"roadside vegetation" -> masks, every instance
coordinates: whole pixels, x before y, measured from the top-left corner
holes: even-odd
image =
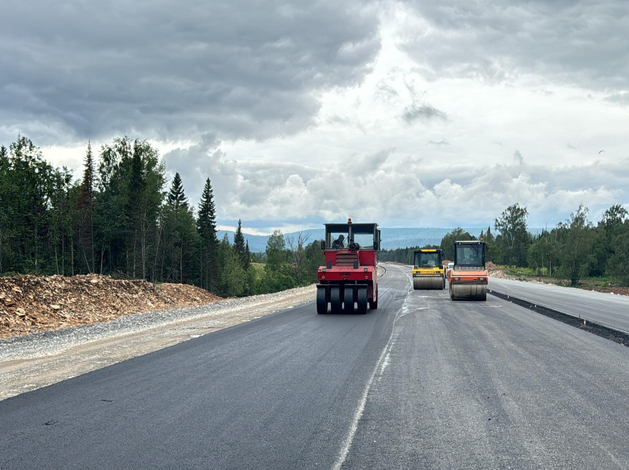
[[[319,241],[309,241],[301,235],[286,238],[279,230],[271,236],[264,254],[251,254],[243,234],[240,220],[232,243],[227,237],[217,240],[216,209],[211,181],[207,177],[201,200],[196,208],[190,206],[180,175],[176,174],[167,188],[166,170],[156,150],[148,142],[121,137],[103,146],[96,157],[88,143],[82,178],[77,180],[67,168],[53,168],[42,156],[41,150],[28,138],[20,135],[15,143],[0,147],[0,275],[26,274],[53,275],[103,274],[122,279],[143,279],[148,281],[193,284],[222,297],[242,296],[273,292],[316,282],[316,267],[324,263]]]
[[[509,274],[520,277],[545,277],[570,286],[587,285],[605,287],[616,285],[629,287],[629,214],[621,204],[615,204],[605,211],[601,220],[595,223],[588,219],[588,208],[582,205],[566,220],[558,223],[555,228],[536,234],[530,233],[527,226],[528,210],[517,203],[508,207],[495,219],[493,231],[490,226],[480,234],[487,244],[487,260],[498,265]],[[453,259],[453,241],[477,239],[459,227],[445,235],[440,244],[446,259]],[[383,251],[380,255],[381,261],[396,261],[411,265],[413,250],[419,247]]]

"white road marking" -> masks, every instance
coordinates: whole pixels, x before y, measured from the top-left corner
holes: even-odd
[[[371,387],[376,377],[377,373],[380,369],[379,380],[382,373],[390,363],[390,353],[392,348],[395,343],[395,329],[398,318],[400,318],[400,312],[407,308],[406,304],[409,298],[407,294],[403,307],[397,312],[393,322],[391,335],[374,368],[361,397],[361,399],[353,417],[348,434],[345,439],[335,463],[332,468],[334,470],[339,470],[344,463],[347,457],[357,430],[359,422],[363,414],[366,404],[367,397]],[[409,274],[409,294],[412,289],[412,279]]]

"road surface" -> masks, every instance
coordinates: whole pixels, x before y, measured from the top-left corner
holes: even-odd
[[[486,302],[451,302],[444,291],[412,291],[409,268],[390,265],[380,284],[379,310],[363,315],[316,315],[314,303],[243,324],[0,402],[0,468],[149,468],[278,469],[555,468],[629,468],[629,403],[626,398],[629,385],[629,349],[489,295]]]
[[[629,334],[629,296],[624,296],[553,285],[502,279],[490,278],[489,288],[495,291],[537,304],[554,310],[588,320]]]

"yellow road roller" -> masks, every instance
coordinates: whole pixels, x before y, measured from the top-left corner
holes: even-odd
[[[412,271],[413,283],[414,290],[427,289],[444,289],[445,285],[445,269],[442,265],[443,257],[442,249],[434,248],[432,249],[422,249],[414,251],[414,263]]]

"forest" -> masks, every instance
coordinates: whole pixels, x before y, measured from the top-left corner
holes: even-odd
[[[218,295],[228,297],[267,293],[310,284],[316,280],[316,268],[324,262],[319,241],[310,242],[302,235],[286,237],[278,230],[271,236],[264,254],[251,254],[245,240],[240,220],[232,244],[227,237],[218,240],[214,196],[210,178],[206,179],[202,197],[196,209],[188,202],[180,175],[176,173],[167,189],[166,169],[157,152],[148,142],[121,137],[101,147],[98,157],[94,155],[91,145],[87,146],[82,178],[76,180],[67,168],[55,168],[43,158],[41,150],[27,137],[19,136],[16,141],[0,148],[0,275],[25,274],[68,276],[93,273],[128,279],[145,279],[152,282],[176,282],[196,285]]]

